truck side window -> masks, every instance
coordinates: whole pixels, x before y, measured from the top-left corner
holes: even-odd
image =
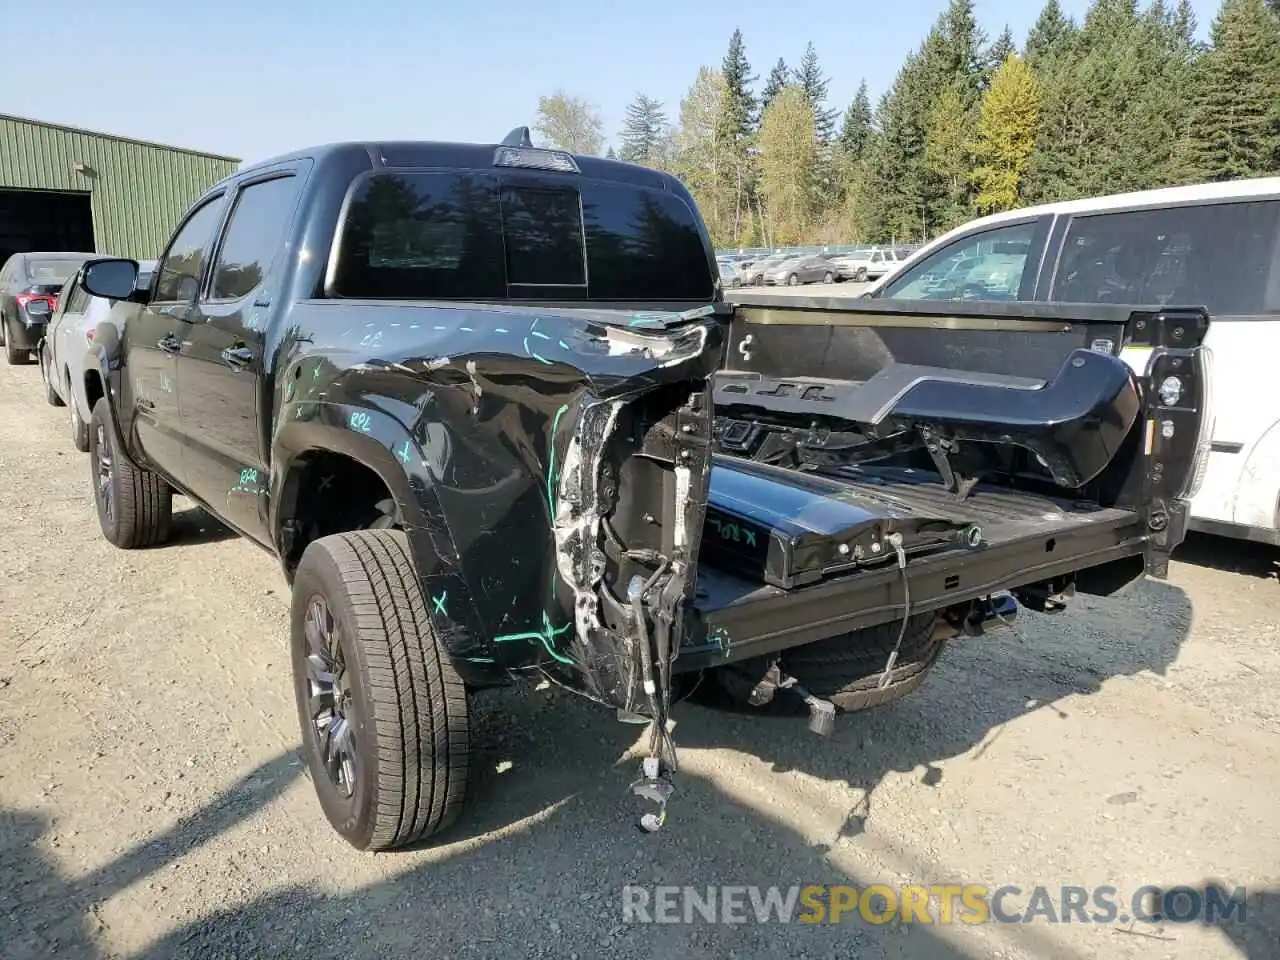
[[[67,299],[66,305],[63,312],[70,314],[81,314],[86,311],[90,297],[86,290],[76,282],[69,292]]]
[[[286,175],[246,185],[239,192],[214,265],[210,300],[233,300],[246,296],[259,285],[270,269],[283,242],[285,231],[291,220],[298,196],[300,182],[296,176]]]
[[[580,198],[577,190],[557,190],[507,186],[502,189],[502,214],[507,256],[507,282],[516,285],[549,286],[586,286],[585,252]]]
[[[889,298],[935,300],[972,299],[1009,301],[1017,299],[1023,273],[1037,226],[1036,222],[1025,222],[989,230],[958,239],[904,270],[882,295]]]
[[[446,299],[499,299],[506,296],[502,226],[496,181],[485,175],[448,173],[377,174],[362,181],[353,194],[342,232],[333,287],[338,296],[365,298]]]
[[[716,276],[707,255],[696,214],[684,200],[668,192],[625,184],[596,182],[583,184],[581,192],[586,236],[590,299],[601,300],[649,300],[696,301],[711,298]]]
[[[190,216],[170,245],[169,249],[158,268],[159,275],[154,302],[184,302],[194,300],[222,207],[222,195],[207,202]]]
[[[1075,216],[1070,223],[1054,277],[1051,300],[1066,302],[1202,306],[1217,314],[1250,315],[1267,311],[1266,297],[1280,217],[1280,202],[1270,200],[1175,207]]]

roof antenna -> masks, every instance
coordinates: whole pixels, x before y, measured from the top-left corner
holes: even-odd
[[[501,142],[501,146],[532,148],[533,144],[531,137],[529,128],[524,126],[520,126],[511,130]]]

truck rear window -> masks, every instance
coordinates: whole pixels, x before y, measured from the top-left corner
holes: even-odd
[[[337,296],[360,298],[489,300],[507,299],[655,301],[708,300],[713,296],[715,279],[695,214],[680,197],[644,186],[587,180],[570,182],[559,178],[513,182],[493,173],[376,174],[360,182],[351,198],[339,242],[332,292]]]

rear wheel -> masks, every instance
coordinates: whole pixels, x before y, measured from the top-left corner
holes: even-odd
[[[824,274],[823,283],[830,284],[834,282],[834,278],[832,272],[828,272]]]
[[[308,545],[294,579],[291,628],[293,674],[305,755],[322,809],[334,829],[358,850],[383,850],[402,846],[443,829],[455,819],[464,802],[470,757],[467,693],[433,627],[403,531],[367,530],[324,537]]]
[[[866,267],[861,267],[856,270],[854,278],[856,282],[867,282],[868,274]]]
[[[787,285],[791,286],[798,285],[799,279],[797,275],[793,273],[787,277]]]
[[[854,712],[881,705],[903,696],[917,688],[939,656],[945,641],[934,637],[935,616],[931,613],[915,616],[909,621],[890,681],[883,689],[879,687],[885,664],[894,648],[902,625],[896,621],[822,640],[786,651],[781,667],[815,695],[830,700],[842,711]]]
[[[57,407],[65,405],[63,400],[54,388],[52,378],[47,347],[42,346],[40,360],[41,373],[46,393],[46,400],[49,405]]]
[[[946,640],[935,638],[933,613],[917,615],[909,621],[889,683],[883,689],[879,685],[886,663],[897,642],[901,620],[835,636],[787,650],[781,657],[780,668],[817,697],[832,701],[842,712],[855,712],[886,704],[916,690],[938,658]],[[770,668],[771,658],[759,657],[711,670],[719,692],[736,708],[757,710],[746,705],[752,690]],[[798,714],[806,709],[797,696],[775,696],[775,709]]]
[[[9,365],[18,365],[25,364],[29,361],[30,351],[17,348],[14,342],[14,338],[11,333],[5,339],[5,352],[6,360]]]
[[[77,404],[74,395],[68,405],[70,412],[70,426],[73,445],[79,452],[89,452],[90,446],[88,425],[83,421],[79,413]]]
[[[161,544],[169,538],[172,515],[172,490],[159,475],[134,465],[123,451],[117,449],[106,406],[106,399],[102,398],[95,405],[89,427],[89,451],[93,474],[94,496],[103,535],[112,544],[123,549],[133,549]]]

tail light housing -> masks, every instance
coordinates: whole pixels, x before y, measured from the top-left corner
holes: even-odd
[[[1212,351],[1203,345],[1210,318],[1204,309],[1168,309],[1160,312],[1135,314],[1132,321],[1132,336],[1123,354],[1143,385],[1146,421],[1144,443],[1149,494],[1185,500],[1194,496],[1202,485],[1207,468],[1215,422],[1212,392]]]
[[[50,316],[57,309],[58,301],[58,296],[54,294],[40,294],[25,293],[16,295],[16,300],[19,306],[25,309],[32,303],[38,301],[42,301],[47,302]]]

